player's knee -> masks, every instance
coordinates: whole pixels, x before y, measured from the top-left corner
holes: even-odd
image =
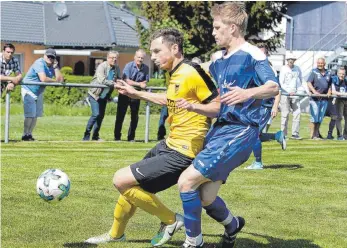
[[[120,192],[124,191],[125,184],[123,180],[121,179],[123,178],[120,171],[117,171],[114,175],[113,180],[113,184],[118,191]]]
[[[180,177],[178,181],[178,187],[180,192],[186,192],[191,191],[191,186],[189,182],[190,182],[189,177],[183,173]]]

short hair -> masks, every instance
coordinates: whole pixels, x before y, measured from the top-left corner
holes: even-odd
[[[6,43],[3,48],[3,50],[4,52],[6,48],[14,49],[12,50],[15,51],[15,46],[14,45],[10,43]]]
[[[337,72],[338,71],[342,70],[346,72],[346,68],[345,67],[342,67],[338,68]]]
[[[319,60],[323,60],[325,64],[325,62],[326,62],[324,57],[320,57],[317,59],[317,63]]]
[[[156,39],[162,37],[162,40],[166,45],[171,46],[175,44],[177,44],[180,52],[183,53],[183,40],[184,42],[183,34],[178,30],[174,28],[164,28],[162,29],[156,30],[152,35],[150,39],[151,42]]]
[[[221,17],[223,23],[228,24],[234,24],[239,27],[241,33],[245,36],[248,22],[248,15],[245,10],[245,4],[241,2],[226,2],[222,4],[215,4],[211,9],[211,14],[213,18],[217,16]]]
[[[110,54],[116,54],[118,58],[119,54],[119,52],[117,51],[111,50],[107,53],[107,57],[109,57]]]
[[[141,49],[138,49],[135,53],[135,54],[139,52],[139,53],[146,54],[146,51],[145,50],[140,48]]]

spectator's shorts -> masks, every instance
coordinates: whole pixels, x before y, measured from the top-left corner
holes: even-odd
[[[164,139],[148,152],[144,159],[130,166],[132,173],[139,184],[141,188],[151,193],[156,193],[164,190],[176,184],[181,174],[186,168],[192,164],[193,158],[188,157],[172,149],[167,146]]]
[[[259,127],[241,125],[239,124],[219,124],[214,125],[207,135],[205,141],[205,147],[196,157],[193,162],[194,168],[200,172],[204,177],[214,181],[226,181],[231,171],[244,163],[249,157],[252,151],[253,146],[258,138],[259,132]]]
[[[43,113],[43,92],[39,93],[39,95],[37,96],[30,91],[26,89],[22,88],[21,91],[22,98],[24,105],[24,116],[27,118],[31,118],[42,117]]]
[[[314,100],[310,99],[310,112],[311,116],[310,118],[310,122],[315,123],[320,123],[322,122],[326,112],[328,104],[328,101],[323,99],[319,100]]]

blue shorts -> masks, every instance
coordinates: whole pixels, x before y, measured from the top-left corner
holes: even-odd
[[[259,133],[259,129],[258,127],[235,124],[215,124],[208,133],[206,137],[204,149],[197,155],[193,162],[194,168],[200,172],[204,177],[213,181],[217,181],[221,180],[225,182],[230,172],[247,161],[252,151],[253,146],[258,138]]]
[[[328,104],[328,101],[323,99],[324,100],[314,100],[310,99],[310,115],[311,113],[310,122],[313,123],[320,123],[322,122],[326,112]]]
[[[38,95],[36,99],[35,99],[33,95],[26,93],[24,92],[26,91],[22,91],[22,98],[24,105],[24,116],[27,118],[31,118],[42,117],[43,113],[43,92],[42,92]]]
[[[260,115],[262,116],[259,124],[259,132],[261,133],[266,126],[269,122],[269,121],[271,118],[271,112],[272,108],[264,107],[262,106],[260,110]],[[271,125],[271,122],[270,123]]]

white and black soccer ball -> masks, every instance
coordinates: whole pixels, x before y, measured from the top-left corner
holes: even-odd
[[[36,187],[38,195],[44,200],[47,201],[51,201],[56,200],[60,201],[66,197],[68,196],[70,188],[70,182],[69,178],[66,173],[59,169],[49,169],[45,171],[38,177]]]

